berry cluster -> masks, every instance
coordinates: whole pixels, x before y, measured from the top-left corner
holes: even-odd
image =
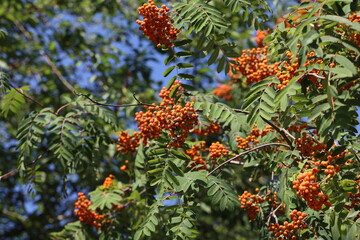
[[[214,91],[213,89],[213,94],[219,97],[219,98],[223,98],[225,101],[229,101],[232,100],[232,94],[231,96],[232,88],[230,85],[224,84],[218,84],[216,89],[215,87]]]
[[[164,44],[167,48],[171,48],[173,45],[172,41],[176,40],[178,34],[179,34],[180,30],[175,29],[172,23],[172,21],[169,15],[170,9],[166,5],[162,5],[159,9],[152,0],[148,0],[148,2],[138,8],[139,14],[144,17],[143,21],[139,20],[135,21],[140,25],[139,29],[154,43],[156,43],[159,49]]]
[[[113,185],[113,181],[114,177],[111,173],[108,177],[106,177],[102,186],[104,187],[102,188],[106,188],[104,189],[111,187]]]
[[[130,135],[126,132],[119,132],[119,137],[117,143],[117,150],[126,154],[127,154],[130,152],[135,152],[140,143],[140,140],[141,136],[139,132],[136,132],[132,135]]]
[[[265,201],[264,200],[263,198],[257,195],[252,194],[245,190],[243,194],[238,196],[238,198],[241,203],[241,208],[245,210],[248,217],[250,221],[256,220],[257,214],[260,210],[259,205],[260,204]]]
[[[276,76],[280,82],[281,83],[277,84],[277,88],[281,90],[282,89],[289,83],[292,78],[298,74],[296,71],[299,69],[298,58],[295,58],[293,61],[293,56],[291,52],[287,50],[286,55],[289,60],[288,61],[284,61],[280,63],[275,63],[276,67]]]
[[[298,57],[293,55],[290,51],[285,52],[287,60],[279,62],[275,62],[274,64],[269,64],[267,59],[268,47],[266,46],[247,50],[243,50],[242,54],[240,57],[232,59],[238,63],[231,66],[243,76],[246,77],[247,83],[253,83],[261,81],[266,78],[274,75],[281,82],[276,85],[276,88],[280,90],[286,87],[290,81],[290,80],[299,75],[298,71],[300,67]],[[319,89],[323,88],[318,76],[324,77],[323,71],[318,69],[313,69],[305,76],[297,80],[300,82],[306,79],[308,80]],[[307,59],[304,64],[305,67],[315,64],[322,64],[324,60],[316,58],[314,51],[307,54]],[[228,73],[234,82],[239,76],[231,71]],[[330,63],[329,67],[334,67],[334,63]]]
[[[255,42],[257,43],[257,47],[264,47],[264,45],[263,40],[269,35],[270,31],[270,29],[266,30],[257,30],[256,33]]]
[[[277,240],[293,240],[298,239],[296,235],[300,230],[307,228],[307,224],[304,221],[305,217],[306,219],[307,214],[296,210],[293,210],[289,215],[289,217],[293,220],[290,222],[285,221],[281,226],[279,223],[271,223],[269,227],[269,231],[273,232]]]
[[[209,148],[210,157],[213,162],[216,163],[217,159],[223,156],[227,156],[229,154],[229,150],[225,149],[227,148],[219,142],[215,142],[214,144],[213,142]]]
[[[192,132],[202,136],[205,136],[219,132],[221,129],[221,125],[215,122],[210,121],[210,125],[205,128],[200,128],[200,125],[199,127],[192,130]]]
[[[180,147],[185,140],[189,133],[198,123],[198,115],[193,107],[192,103],[188,102],[184,106],[176,105],[174,98],[170,98],[169,95],[174,88],[177,88],[178,92],[182,90],[180,81],[176,81],[170,89],[168,90],[164,88],[161,91],[159,96],[163,98],[163,102],[158,106],[147,106],[147,111],[145,112],[141,111],[136,113],[135,121],[138,121],[138,127],[144,144],[146,145],[148,141],[159,137],[164,130],[168,131],[168,135],[171,139],[171,141],[168,145],[168,147]]]
[[[245,138],[241,138],[239,135],[236,139],[237,144],[238,143],[237,147],[240,149],[245,149],[254,147],[254,146],[260,142],[258,138],[261,136],[263,136],[262,137],[266,135],[270,132],[272,132],[275,130],[270,126],[266,126],[264,130],[262,131],[261,131],[258,129],[256,123],[253,128],[250,131],[250,135]]]
[[[198,115],[193,107],[192,103],[188,102],[184,107],[180,105],[176,105],[169,107],[164,108],[156,107],[147,107],[148,111],[144,113],[141,111],[137,113],[135,120],[138,121],[138,127],[142,133],[144,144],[147,144],[148,140],[154,139],[160,136],[163,130],[168,130],[168,135],[171,139],[171,141],[168,145],[168,147],[180,147],[182,143],[184,143],[187,136],[190,130],[194,128],[194,126],[198,124]]]
[[[185,149],[185,153],[189,156],[191,157],[190,165],[188,165],[189,168],[193,168],[195,170],[200,170],[204,169],[205,170],[207,169],[206,164],[201,155],[201,151],[205,148],[206,144],[205,142],[201,142],[201,144],[197,145],[193,145],[191,149]]]
[[[337,172],[339,172],[341,167],[346,164],[351,164],[351,160],[345,163],[338,164],[335,160],[344,158],[347,152],[346,150],[334,156],[331,150],[326,150],[327,145],[316,140],[317,135],[317,131],[315,129],[310,135],[305,132],[301,131],[309,126],[307,124],[303,124],[299,126],[291,125],[288,130],[297,133],[301,133],[301,138],[297,138],[295,141],[297,147],[304,157],[309,157],[310,161],[305,166],[306,170],[312,167],[317,167],[319,171],[322,170],[326,174],[332,176]]]
[[[241,56],[233,59],[238,64],[232,64],[232,66],[237,72],[242,74],[247,79],[247,83],[253,83],[261,81],[266,78],[274,74],[277,66],[268,64],[267,56],[268,52],[268,47],[266,46],[262,48],[256,48],[247,50],[243,50]]]
[[[306,132],[302,132],[301,137],[302,138],[297,138],[295,141],[297,148],[303,155],[304,156],[308,157],[309,156],[315,156],[319,153],[326,149],[326,144],[321,143],[317,141],[316,140],[313,136],[308,135]],[[316,132],[315,132],[312,134],[316,134]]]
[[[105,215],[101,215],[89,209],[89,208],[92,203],[87,198],[84,193],[78,193],[78,198],[74,205],[75,207],[74,212],[78,217],[79,221],[83,222],[89,225],[95,226],[97,230],[98,229],[102,226],[103,223],[108,223],[111,221],[107,219],[105,219]]]
[[[162,98],[162,102],[160,104],[161,107],[166,107],[168,106],[177,104],[176,99],[185,91],[181,85],[183,83],[180,81],[176,80],[169,89],[168,89],[164,87],[161,90],[159,94],[159,97]],[[176,90],[176,94],[172,97],[170,97],[170,93],[175,90]]]
[[[316,177],[319,170],[316,168],[314,168],[310,171],[308,171],[304,172],[297,176],[297,179],[293,181],[293,189],[297,190],[296,194],[302,197],[307,203],[309,207],[317,211],[321,210],[323,205],[327,207],[331,207],[331,203],[328,200],[328,195],[325,194],[321,192],[320,188],[320,184],[316,181]]]

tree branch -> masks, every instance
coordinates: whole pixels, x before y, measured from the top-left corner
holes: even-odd
[[[263,148],[271,146],[281,146],[286,147],[290,149],[292,148],[292,147],[286,144],[282,143],[268,143],[258,146],[254,147],[254,148],[241,153],[227,160],[219,165],[207,174],[207,176],[211,175],[213,173],[217,170],[221,168],[225,165],[229,163],[232,163],[236,161],[233,161],[249,153],[260,149]],[[239,164],[237,165],[242,165],[238,160]]]

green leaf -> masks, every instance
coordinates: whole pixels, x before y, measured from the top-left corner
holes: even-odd
[[[175,165],[177,164],[173,163],[170,159],[168,162],[169,166],[173,172],[179,176],[184,176],[184,174],[182,170]]]
[[[179,73],[177,76],[182,79],[193,80],[195,77],[193,75],[189,74]]]
[[[184,39],[180,40],[174,41],[174,45],[177,47],[183,46],[188,44],[192,42],[192,39]],[[178,52],[177,54],[179,54]]]
[[[179,63],[175,66],[180,69],[192,68],[195,66],[193,64],[187,63]]]
[[[349,71],[354,75],[356,75],[358,72],[353,62],[353,61],[350,60],[344,56],[340,55],[335,55],[334,57],[335,61],[341,65]]]
[[[163,76],[166,77],[172,72],[175,67],[176,66],[170,66],[172,67],[168,67],[163,73]]]
[[[184,160],[186,161],[190,161],[191,159],[191,157],[184,153],[182,153],[173,149],[171,150],[171,154],[177,158],[178,159]]]

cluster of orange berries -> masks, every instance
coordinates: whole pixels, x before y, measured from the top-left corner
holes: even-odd
[[[148,2],[138,8],[139,14],[144,17],[143,21],[139,20],[135,21],[140,25],[139,29],[154,43],[156,43],[159,49],[164,44],[167,48],[171,48],[173,45],[172,41],[176,40],[178,34],[179,34],[180,30],[175,29],[172,23],[172,21],[169,15],[170,9],[166,5],[162,5],[159,9],[152,0],[148,0]]]
[[[295,141],[297,148],[302,154],[303,156],[307,157],[311,156],[315,156],[319,153],[324,151],[325,148],[326,150],[326,144],[321,143],[316,140],[315,137],[317,135],[317,131],[315,129],[312,133],[312,136],[308,135],[306,132],[302,132],[304,128],[305,130],[309,126],[305,123],[302,124],[298,126],[294,125],[289,126],[288,130],[295,133],[301,133],[301,137],[296,138]]]
[[[295,143],[298,149],[303,155],[304,156],[314,156],[318,153],[322,152],[326,147],[326,144],[321,143],[315,140],[313,136],[309,136],[306,132],[304,132],[301,134],[301,138],[297,138],[295,141]]]
[[[95,226],[97,230],[98,229],[101,228],[102,224],[107,223],[111,222],[110,221],[109,219],[105,219],[105,215],[103,215],[96,213],[96,212],[89,209],[90,205],[92,204],[90,200],[88,200],[84,193],[79,192],[81,193],[78,193],[78,198],[74,205],[75,207],[74,212],[78,217],[79,221],[83,222],[89,225]]]
[[[269,47],[267,46],[263,47],[255,48],[247,50],[243,50],[241,56],[233,59],[238,64],[232,64],[232,66],[237,72],[242,74],[247,79],[247,83],[253,83],[261,81],[267,77],[274,75],[276,66],[274,65],[269,65],[267,57]]]
[[[188,102],[183,106],[176,104],[175,99],[178,93],[182,91],[181,82],[176,80],[170,89],[163,88],[159,95],[163,100],[160,106],[146,106],[147,110],[146,112],[141,111],[136,113],[135,119],[138,123],[138,127],[140,132],[133,135],[132,139],[124,135],[123,145],[128,147],[124,149],[129,150],[129,146],[135,148],[139,144],[138,139],[142,141],[145,146],[149,140],[157,138],[162,134],[163,130],[167,130],[171,141],[168,145],[168,147],[180,147],[182,143],[184,143],[186,138],[191,130],[198,124],[198,115],[193,107],[192,103]],[[169,95],[176,87],[177,93],[174,98],[170,98]],[[122,145],[120,143],[118,149],[122,149]]]
[[[214,122],[210,121],[210,125],[209,125],[205,128],[194,128],[192,131],[192,132],[202,136],[205,136],[219,132],[221,129],[221,127],[219,123]]]
[[[289,60],[287,61],[283,61],[280,63],[275,63],[276,67],[276,76],[280,82],[281,83],[277,84],[277,88],[281,90],[282,89],[286,87],[292,78],[298,74],[296,71],[299,69],[298,58],[296,58],[292,61],[293,57],[292,52],[288,51],[285,54]]]
[[[256,220],[257,214],[260,210],[259,205],[260,204],[264,202],[264,199],[261,197],[257,195],[249,193],[248,191],[244,191],[244,193],[243,194],[238,196],[238,198],[241,203],[241,208],[244,209],[250,221]]]
[[[106,177],[104,181],[102,186],[104,187],[102,188],[108,188],[112,186],[113,184],[114,175],[111,174],[107,177]]]
[[[302,173],[297,176],[297,179],[292,182],[293,186],[293,189],[295,189],[297,195],[302,197],[307,203],[309,207],[317,211],[321,210],[323,205],[327,207],[331,207],[331,203],[328,200],[328,195],[325,194],[321,192],[320,188],[320,184],[316,181],[316,176],[319,170],[317,168],[313,168],[311,171],[307,171]]]
[[[141,135],[139,132],[136,132],[132,135],[130,135],[126,132],[119,132],[119,137],[117,143],[118,141],[117,147],[117,151],[123,152],[126,154],[128,154],[130,152],[135,152],[140,143]]]
[[[324,169],[324,173],[328,175],[333,176],[335,173],[340,172],[341,168],[341,166],[346,164],[347,163],[337,164],[335,163],[336,159],[340,159],[345,157],[345,155],[347,152],[346,150],[341,153],[337,155],[333,156],[332,155],[331,151],[327,150],[329,151],[325,151],[325,153],[324,157],[319,159],[315,158],[313,158],[312,157],[311,162],[314,166],[326,168]],[[352,159],[347,162],[348,164],[352,163]]]
[[[295,76],[299,75],[298,71],[300,67],[298,57],[295,57],[289,50],[285,53],[288,60],[277,62],[273,64],[269,64],[267,59],[268,47],[266,46],[251,49],[243,51],[241,56],[233,59],[238,64],[232,64],[232,67],[243,76],[246,77],[247,83],[253,83],[261,81],[266,78],[274,75],[281,82],[276,85],[276,88],[280,90],[286,87]],[[309,81],[319,89],[323,88],[318,76],[324,77],[324,73],[319,69],[313,69],[305,76]],[[304,64],[305,67],[315,64],[323,64],[323,59],[317,59],[314,52],[307,53],[307,59]],[[236,80],[239,76],[231,71],[229,73],[232,80]],[[306,78],[304,77],[298,79],[299,83]],[[330,63],[329,66],[334,67],[335,63]]]
[[[215,142],[214,144],[213,142],[209,148],[209,151],[211,160],[215,163],[219,157],[226,156],[229,154],[229,150],[222,144],[219,142]]]
[[[296,233],[301,230],[307,228],[307,224],[304,221],[307,215],[307,214],[300,211],[294,210],[289,214],[289,217],[293,220],[290,222],[285,221],[281,226],[279,223],[271,223],[269,227],[269,231],[273,232],[277,240],[293,240],[297,239]]]
[[[199,144],[193,145],[191,149],[185,149],[185,153],[189,156],[191,157],[190,165],[187,167],[192,168],[195,170],[206,170],[207,168],[206,163],[203,159],[201,155],[201,151],[205,148],[206,144],[205,142],[201,142],[201,144]]]
[[[215,87],[214,91],[213,89],[213,94],[219,97],[219,98],[223,98],[225,101],[229,101],[232,100],[232,94],[231,96],[232,88],[230,85],[224,84],[218,84],[216,89]]]
[[[305,123],[299,126],[291,125],[288,130],[297,133],[301,133],[302,137],[295,140],[296,145],[300,152],[306,157],[311,157],[309,164],[305,165],[307,169],[311,166],[319,167],[319,170],[323,170],[325,174],[332,176],[337,172],[339,172],[342,165],[346,164],[346,163],[338,164],[336,164],[336,159],[344,158],[347,152],[346,150],[334,156],[330,150],[326,150],[326,144],[316,141],[317,132],[315,129],[310,137],[306,132],[300,132],[309,126]],[[349,164],[353,161],[349,160],[347,164]],[[317,157],[320,155],[322,157]]]
[[[257,43],[257,47],[263,47],[264,45],[263,40],[269,35],[270,31],[270,29],[266,29],[268,30],[257,30],[256,33],[255,42]]]
[[[163,130],[167,130],[169,131],[168,135],[171,139],[171,141],[168,145],[168,147],[181,147],[181,144],[185,142],[186,137],[187,137],[190,130],[194,128],[194,126],[198,124],[198,115],[193,107],[192,103],[188,102],[184,107],[180,105],[169,106],[164,108],[158,106],[154,107],[147,107],[148,111],[144,113],[141,111],[137,113],[135,120],[138,121],[138,127],[142,134],[143,138],[144,144],[147,144],[148,140],[154,139],[159,137]]]
[[[175,99],[185,90],[181,86],[181,81],[175,81],[170,89],[162,88],[159,95],[163,100],[159,106],[144,106],[147,110],[146,112],[140,111],[135,114],[135,119],[138,123],[139,132],[135,132],[132,136],[125,132],[120,132],[117,146],[117,150],[125,153],[134,152],[141,142],[145,145],[151,140],[160,137],[164,130],[168,130],[168,135],[171,139],[171,141],[168,145],[168,147],[180,147],[182,143],[184,143],[186,138],[191,130],[198,124],[198,116],[191,102],[187,102],[184,107],[178,104]],[[170,98],[170,93],[176,89],[176,94]],[[215,128],[215,126],[211,124],[211,128]]]
[[[237,144],[238,143],[237,147],[240,149],[245,149],[250,148],[254,146],[260,142],[258,138],[261,136],[263,136],[262,137],[266,135],[270,132],[272,132],[275,130],[270,126],[266,126],[264,130],[262,131],[261,131],[258,129],[256,123],[253,128],[250,131],[250,135],[245,138],[241,138],[239,135],[236,139]]]

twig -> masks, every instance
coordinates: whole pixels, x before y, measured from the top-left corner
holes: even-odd
[[[77,95],[85,97],[87,99],[93,103],[94,104],[85,104],[85,106],[97,105],[113,107],[124,107],[141,106],[151,106],[155,107],[158,105],[144,103],[140,102],[134,95],[135,100],[139,102],[135,104],[109,104],[97,102],[97,101],[91,98],[87,95],[83,94],[79,93],[81,94],[77,94]]]
[[[263,121],[270,125],[276,131],[283,137],[286,142],[290,147],[291,150],[293,150],[296,148],[292,146],[292,142],[289,138],[289,137],[293,140],[295,140],[295,137],[291,135],[288,131],[282,128],[280,128],[270,121],[262,117],[261,117]]]
[[[54,72],[55,74],[59,79],[65,86],[66,88],[74,94],[78,95],[76,91],[72,85],[66,80],[58,68],[53,62],[50,58],[45,52],[44,50],[40,50],[39,53],[42,55],[46,62],[51,68]]]
[[[12,88],[13,89],[19,93],[27,99],[37,104],[43,108],[45,108],[45,105],[44,105],[34,98],[26,94],[21,90],[19,90],[19,89],[15,87],[10,83],[10,85]]]
[[[274,146],[283,146],[288,148],[291,149],[291,146],[288,145],[283,143],[269,143],[265,144],[262,145],[258,146],[257,146],[252,149],[245,151],[229,159],[219,165],[207,174],[207,176],[211,175],[211,174],[225,165],[232,162],[237,159],[249,153],[265,147]]]
[[[275,216],[275,212],[282,206],[282,204],[278,204],[280,205],[275,209],[269,213],[268,219],[266,225],[268,226],[270,222],[271,218],[271,216],[273,216],[275,220],[276,223],[278,223],[278,220],[276,214]]]

